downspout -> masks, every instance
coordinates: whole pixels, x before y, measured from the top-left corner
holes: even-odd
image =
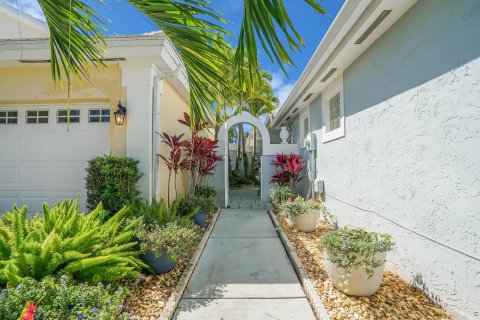
[[[158,154],[156,148],[156,147],[161,145],[159,134],[160,134],[160,102],[159,95],[163,93],[162,87],[159,91],[159,82],[169,78],[177,77],[181,69],[181,63],[179,63],[174,71],[170,72],[159,73],[154,76],[154,80],[152,106],[152,151],[152,167],[153,176],[151,188],[152,194],[155,198],[160,197],[160,186],[159,171],[160,164],[159,160],[160,146],[158,149]]]

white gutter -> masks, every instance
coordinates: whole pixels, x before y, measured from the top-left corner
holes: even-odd
[[[325,62],[358,18],[373,0],[347,0],[341,9],[311,58],[291,92],[275,117],[271,120],[271,126],[278,126],[280,122],[293,105],[297,102],[306,87],[315,77]]]

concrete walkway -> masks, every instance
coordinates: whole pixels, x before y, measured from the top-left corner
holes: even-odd
[[[297,277],[265,209],[223,209],[219,217],[202,255],[176,312],[174,319],[181,320],[203,319],[208,320],[232,320],[291,319],[314,320],[315,318]]]

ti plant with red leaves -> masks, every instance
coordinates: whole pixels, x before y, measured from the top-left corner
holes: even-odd
[[[178,122],[190,128],[192,133],[192,138],[186,141],[184,146],[188,161],[186,164],[190,172],[193,183],[192,190],[194,194],[200,185],[205,184],[208,177],[213,175],[213,171],[216,166],[216,162],[223,160],[219,157],[218,157],[215,151],[217,147],[217,141],[204,137],[200,136],[202,130],[206,125],[206,123],[192,122],[192,120],[188,114],[184,112],[184,119],[179,119]]]
[[[19,320],[34,320],[35,318],[37,305],[30,301],[28,301],[23,309],[19,318]]]
[[[170,203],[170,193],[171,179],[172,171],[174,174],[174,180],[175,196],[178,197],[177,186],[177,176],[179,171],[187,167],[188,167],[188,159],[184,158],[182,160],[182,148],[186,145],[186,141],[181,139],[185,134],[177,135],[170,135],[165,132],[161,134],[157,133],[161,138],[163,143],[165,143],[169,148],[168,157],[158,154],[158,156],[162,159],[169,170],[167,198],[168,203]]]
[[[289,154],[291,155],[276,154],[275,159],[270,163],[275,166],[275,172],[271,179],[271,183],[275,183],[280,186],[290,186],[294,191],[296,184],[303,178],[300,175],[301,171],[305,165],[305,164],[300,156],[294,153]]]

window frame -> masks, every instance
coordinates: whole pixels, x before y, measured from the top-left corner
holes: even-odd
[[[81,110],[80,108],[76,109],[71,108],[70,111],[70,112],[74,111],[78,111],[78,115],[74,115],[70,114],[70,124],[80,124],[81,122]],[[68,120],[65,122],[60,122],[59,119],[60,117],[64,118],[63,117],[67,118],[67,115],[63,116],[64,115],[60,116],[59,114],[61,111],[65,111],[68,112],[68,109],[57,109],[56,112],[56,123],[59,124],[67,124],[68,122]],[[72,118],[78,118],[78,121],[72,121]]]
[[[88,111],[87,116],[89,125],[90,124],[106,124],[111,122],[111,117],[112,113],[109,107],[98,107],[96,108],[89,108]],[[108,110],[109,114],[108,115],[108,121],[102,121],[102,119],[107,117],[107,115],[103,115],[101,111]],[[95,122],[96,121],[91,121],[91,117],[93,116],[94,117],[99,117],[99,120],[101,121]],[[95,115],[91,115],[91,111],[95,111],[96,110],[100,111],[99,115]]]
[[[305,148],[306,147],[305,142],[306,137],[309,132],[310,126],[310,115],[309,108],[308,106],[300,113],[299,118],[300,123],[299,126],[299,144],[301,148]],[[309,121],[308,122],[308,128],[305,128],[305,120]]]
[[[19,110],[0,110],[0,112],[5,112],[5,116],[1,118],[3,118],[5,119],[5,123],[0,122],[0,125],[18,125],[19,123],[20,114]],[[12,112],[14,112],[16,113],[16,117],[13,117],[8,114]],[[14,119],[17,121],[14,123],[9,123],[8,120],[10,119]]]
[[[49,120],[50,113],[48,109],[42,109],[28,110],[28,108],[25,112],[25,124],[30,125],[37,124],[44,125],[48,125],[50,118]],[[36,116],[28,116],[29,111],[30,112],[36,112]],[[39,120],[40,118],[44,119],[46,118],[47,120],[48,121],[43,123],[39,122]],[[39,113],[41,112],[47,112],[47,115],[45,116],[40,116]],[[28,119],[34,119],[37,121],[35,122],[28,122]]]
[[[322,142],[324,143],[341,138],[345,136],[345,124],[344,101],[343,80],[343,76],[341,75],[335,79],[323,90],[322,95]],[[340,95],[340,127],[329,131],[330,121],[330,100],[338,94]]]

